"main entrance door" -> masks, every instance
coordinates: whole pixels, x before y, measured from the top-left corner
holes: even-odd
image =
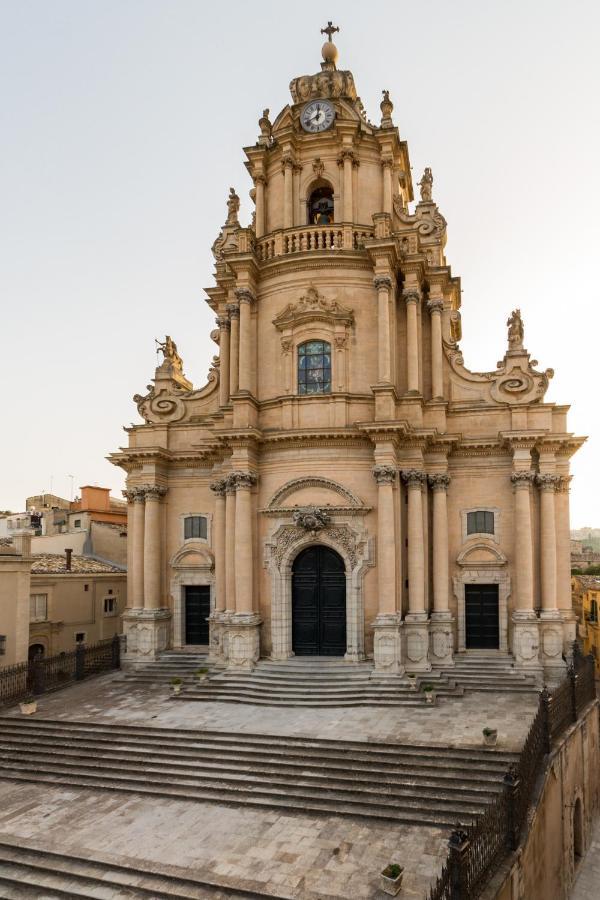
[[[499,649],[499,597],[497,584],[466,584],[465,589],[466,649]]]
[[[210,613],[210,586],[206,585],[198,586],[185,586],[185,644],[209,645],[209,628],[207,619]]]
[[[294,560],[292,579],[292,644],[295,655],[343,655],[346,651],[346,583],[344,562],[336,552],[324,546],[314,546],[302,551]]]

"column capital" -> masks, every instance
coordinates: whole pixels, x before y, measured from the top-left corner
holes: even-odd
[[[410,469],[406,470],[402,470],[401,475],[402,479],[409,488],[417,488],[420,490],[423,485],[427,483],[427,477],[424,472],[416,469]]]
[[[220,330],[230,330],[230,319],[226,316],[217,316],[216,319],[216,323]]]
[[[372,470],[372,473],[378,485],[393,484],[396,479],[397,471],[395,467],[391,465],[375,465]]]
[[[228,479],[225,477],[221,477],[210,484],[210,489],[218,496],[224,496],[227,487],[227,483]]]
[[[239,319],[239,303],[231,303],[226,305],[226,310],[228,315],[230,319]]]
[[[535,479],[535,473],[529,470],[515,471],[511,475],[511,483],[517,488],[524,487],[528,489]]]
[[[559,485],[561,480],[561,476],[554,474],[538,474],[535,478],[535,484],[539,487],[541,491],[549,491],[554,492]]]
[[[413,303],[418,304],[422,298],[418,290],[408,290],[403,293],[403,298],[408,306]]]
[[[447,491],[451,481],[451,476],[444,473],[438,473],[436,474],[432,474],[428,476],[428,481],[433,491]]]
[[[570,483],[572,478],[571,474],[566,476],[560,476],[560,480],[555,490],[559,493],[570,493]]]
[[[392,286],[392,280],[390,276],[386,275],[378,275],[373,278],[373,283],[376,290],[391,290]]]
[[[253,180],[255,185],[259,185],[266,186],[267,184],[267,179],[265,175],[260,173],[253,176]]]
[[[228,482],[227,486],[233,484],[236,490],[241,488],[244,489],[249,489],[258,482],[258,477],[254,472],[234,471],[228,477],[227,482]]]
[[[393,157],[389,156],[386,156],[381,159],[381,165],[382,169],[390,168],[390,171],[393,167],[394,163]]]
[[[254,294],[250,289],[246,288],[239,288],[234,291],[236,298],[240,304],[245,303],[251,304],[255,302],[256,298]]]
[[[146,500],[150,499],[153,500],[160,500],[161,497],[165,496],[167,492],[167,488],[163,486],[159,485],[144,485],[143,488]]]
[[[142,486],[137,486],[122,491],[123,495],[127,500],[129,502],[134,502],[143,503],[145,499],[145,488]]]
[[[444,303],[443,299],[439,298],[435,298],[427,301],[427,307],[431,315],[443,312],[444,307]]]

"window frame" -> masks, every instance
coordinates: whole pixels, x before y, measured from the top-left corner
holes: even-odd
[[[296,394],[301,397],[327,396],[333,394],[333,362],[332,345],[330,341],[320,337],[308,338],[297,343],[295,350],[296,374]],[[319,356],[324,357],[329,356],[329,365],[327,370],[324,365],[315,368],[315,370],[321,370],[324,374],[328,370],[328,389],[315,391],[301,390],[301,384],[308,388],[308,382],[302,383],[300,379],[301,373],[309,371],[306,367],[302,371],[300,363],[301,358],[305,359]],[[310,344],[318,344],[329,350],[324,349],[319,353],[300,354],[301,348],[305,347]],[[325,376],[323,380],[325,384]]]
[[[29,622],[32,623],[48,622],[48,593],[37,592],[35,593],[30,593],[29,598]],[[44,615],[37,614],[37,607],[38,601],[43,597],[44,607]],[[32,600],[35,604],[33,614],[32,613]]]
[[[482,534],[495,535],[495,520],[494,513],[487,509],[469,510],[466,515],[467,521],[467,535],[470,537],[476,534]],[[470,526],[470,519],[475,526],[471,531]],[[491,528],[486,526],[491,518]],[[476,527],[481,525],[484,527]]]
[[[491,541],[497,544],[501,544],[500,524],[501,526],[501,508],[478,505],[461,510],[462,529],[462,540],[463,544],[476,540],[484,540]],[[469,513],[476,513],[481,512],[489,513],[493,515],[493,532],[476,532],[468,533],[468,517]]]
[[[118,599],[115,595],[111,594],[112,595],[106,595],[103,599],[104,617],[113,617],[118,615]],[[111,608],[107,609],[107,604]]]
[[[194,511],[188,511],[180,515],[180,539],[182,545],[192,542],[210,546],[212,541],[212,514],[206,512]],[[186,520],[192,518],[203,518],[206,522],[206,537],[185,537],[186,532],[185,525]]]

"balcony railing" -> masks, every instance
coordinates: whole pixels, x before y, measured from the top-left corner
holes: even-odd
[[[359,250],[363,249],[365,241],[372,239],[375,231],[367,226],[341,225],[332,224],[319,226],[309,226],[273,232],[256,241],[255,250],[260,261],[267,261],[275,258],[292,254],[316,251]]]

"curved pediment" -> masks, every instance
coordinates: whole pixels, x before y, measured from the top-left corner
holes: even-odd
[[[482,541],[478,541],[465,547],[457,557],[457,564],[460,566],[493,567],[503,566],[507,564],[507,559],[504,553],[494,544]]]
[[[322,506],[341,506],[362,509],[363,504],[359,497],[347,488],[328,478],[317,476],[308,476],[291,480],[278,489],[272,497],[267,506],[267,510],[275,510],[282,507],[307,506],[311,505]]]
[[[304,295],[295,303],[289,304],[272,322],[279,331],[312,321],[319,320],[350,327],[354,321],[354,315],[352,310],[342,306],[335,300],[328,300],[311,284]]]
[[[198,544],[188,543],[175,554],[171,561],[171,567],[175,569],[186,568],[190,568],[208,570],[212,570],[214,566],[214,558],[212,553],[202,544]]]

